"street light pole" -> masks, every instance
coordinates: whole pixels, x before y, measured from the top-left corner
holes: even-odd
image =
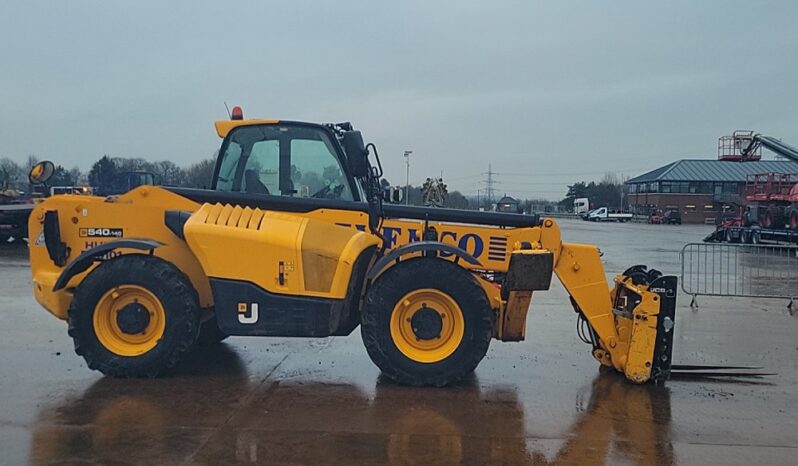
[[[404,150],[404,156],[406,160],[406,183],[405,200],[405,204],[409,206],[409,187],[410,189],[409,180],[410,159],[410,155],[414,152],[411,150]]]

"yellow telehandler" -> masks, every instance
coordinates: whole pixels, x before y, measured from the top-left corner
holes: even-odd
[[[229,335],[323,337],[349,334],[359,326],[368,355],[387,377],[402,384],[441,386],[456,382],[474,370],[485,355],[491,340],[523,341],[532,292],[547,290],[555,273],[570,295],[582,340],[592,345],[592,355],[603,365],[615,368],[635,383],[666,380],[670,374],[677,279],[639,265],[629,268],[608,286],[597,246],[563,243],[555,220],[531,215],[383,205],[378,153],[349,123],[323,124],[245,118],[237,107],[230,120],[216,121],[216,130],[222,142],[210,189],[143,186],[115,196],[57,195],[37,204],[29,220],[30,252],[35,299],[52,314],[66,321],[76,350],[91,368],[113,376],[157,376],[174,366],[193,345],[217,341]],[[46,162],[32,170],[31,179],[42,184],[51,171]]]

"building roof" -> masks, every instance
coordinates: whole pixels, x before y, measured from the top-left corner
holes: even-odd
[[[684,159],[676,161],[654,170],[630,179],[625,183],[636,183],[658,181],[699,181],[732,182],[744,182],[747,175],[772,172],[781,173],[798,173],[798,162],[782,160],[772,160],[741,162],[724,161],[708,159],[699,160],[693,159]]]
[[[509,196],[505,196],[496,203],[501,204],[506,204],[513,203],[518,205],[519,201]]]

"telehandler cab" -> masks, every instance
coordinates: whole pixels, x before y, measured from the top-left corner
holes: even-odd
[[[403,384],[440,386],[454,383],[474,370],[486,353],[491,340],[523,341],[532,292],[548,290],[554,272],[570,295],[582,340],[591,344],[593,357],[637,383],[666,380],[670,375],[677,279],[639,265],[629,268],[608,286],[597,246],[563,243],[555,220],[528,215],[382,205],[379,179],[382,173],[377,152],[349,123],[325,125],[276,120],[244,119],[238,107],[229,120],[215,122],[218,135],[223,139],[210,190],[145,186],[111,197],[57,195],[38,203],[29,221],[30,255],[36,301],[57,317],[66,321],[77,352],[90,367],[112,376],[157,376],[175,365],[193,345],[234,335],[320,337],[349,335],[358,325],[369,356],[388,378]],[[32,179],[46,182],[33,168]]]

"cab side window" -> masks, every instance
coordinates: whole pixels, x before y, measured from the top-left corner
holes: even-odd
[[[296,191],[295,195],[299,197],[331,198],[335,199],[352,200],[352,196],[340,164],[322,140],[292,139],[291,144],[291,179]]]
[[[328,133],[320,128],[289,125],[253,125],[236,128],[228,141],[223,153],[216,184],[216,190],[252,194],[326,199],[353,200],[352,188],[337,155],[334,141]]]

